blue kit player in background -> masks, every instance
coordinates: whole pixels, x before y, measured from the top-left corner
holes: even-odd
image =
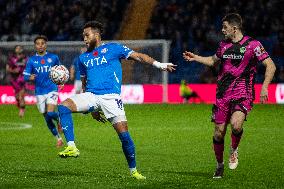
[[[127,121],[122,101],[120,95],[121,91],[122,77],[121,59],[133,59],[139,62],[145,62],[165,71],[174,71],[176,65],[169,63],[161,63],[148,56],[148,55],[136,52],[121,44],[117,43],[102,43],[101,35],[103,30],[101,22],[91,21],[84,25],[83,32],[84,41],[87,46],[88,50],[79,57],[79,64],[83,90],[84,92],[80,94],[76,94],[70,98],[67,99],[58,106],[59,115],[64,134],[68,145],[65,150],[57,154],[61,157],[75,157],[79,156],[79,151],[76,147],[74,141],[74,135],[73,122],[71,113],[76,112],[93,112],[93,117],[98,121],[104,122],[105,121],[99,111],[102,110],[106,118],[112,123],[113,127],[116,131],[121,142],[123,151],[129,166],[131,177],[138,179],[146,179],[136,170],[135,147],[128,130]]]
[[[58,131],[62,127],[58,124],[59,128],[57,129],[53,121],[59,123],[58,114],[55,110],[58,102],[58,86],[51,81],[49,77],[50,68],[61,63],[57,55],[50,53],[46,51],[47,47],[47,42],[48,40],[46,36],[40,35],[34,39],[34,42],[36,53],[35,55],[30,57],[28,60],[26,67],[24,71],[24,77],[25,81],[34,81],[35,85],[35,93],[37,100],[37,106],[39,111],[44,117],[48,127],[52,134],[56,137],[57,141],[56,147],[60,147],[63,146],[63,141]]]
[[[71,64],[70,71],[70,80],[74,81],[74,89],[76,94],[78,94],[82,92],[82,82],[80,77],[79,64],[79,56],[78,56],[74,59],[73,64],[72,66]],[[87,49],[84,47],[80,48],[81,54],[85,52],[86,52]]]

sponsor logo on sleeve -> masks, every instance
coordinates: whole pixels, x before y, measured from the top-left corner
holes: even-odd
[[[127,46],[123,45],[124,51],[130,51],[130,50]]]

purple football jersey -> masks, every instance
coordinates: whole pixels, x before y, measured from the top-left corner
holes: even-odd
[[[221,64],[217,79],[217,91],[216,98],[218,99],[222,98],[235,99],[243,98],[250,99],[254,100],[254,83],[257,65],[258,62],[264,60],[269,57],[268,53],[265,50],[260,42],[248,36],[244,36],[240,41],[235,43],[228,41],[223,41],[220,43],[216,53],[216,56],[221,60]]]
[[[23,73],[24,70],[26,65],[27,59],[27,57],[19,58],[15,56],[11,56],[9,59],[8,64],[10,68],[14,69],[18,69],[20,71],[17,73],[12,73],[10,74],[11,76],[10,80],[11,84],[13,87],[15,91],[15,93],[17,93],[22,89],[24,88],[25,84]]]

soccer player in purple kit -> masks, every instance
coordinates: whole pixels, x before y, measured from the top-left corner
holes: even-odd
[[[25,102],[24,98],[25,92],[25,84],[23,72],[25,68],[27,60],[27,56],[24,54],[24,50],[22,46],[18,45],[16,45],[14,49],[14,54],[10,57],[9,58],[7,66],[6,64],[6,69],[8,73],[9,73],[11,77],[10,82],[14,90],[15,95],[16,99],[16,104],[19,109],[19,116],[22,117],[24,116],[25,108]]]
[[[187,51],[183,52],[183,56],[186,61],[195,61],[210,66],[220,62],[220,70],[218,74],[217,81],[216,103],[213,107],[212,116],[212,120],[215,124],[215,129],[213,139],[213,145],[217,162],[217,168],[212,178],[222,178],[224,170],[223,156],[224,146],[224,139],[226,132],[227,125],[231,123],[231,142],[229,162],[229,169],[235,169],[238,165],[238,147],[243,131],[243,124],[246,119],[247,114],[251,111],[255,96],[254,91],[254,86],[257,63],[261,61],[266,68],[265,77],[261,90],[260,99],[261,103],[265,102],[268,98],[268,86],[273,78],[276,68],[272,60],[264,49],[260,42],[248,36],[244,36],[242,30],[242,19],[240,15],[235,13],[229,13],[222,20],[222,32],[226,38],[220,43],[215,55],[207,57],[203,57]]]
[[[58,102],[58,86],[52,82],[49,76],[50,68],[61,63],[57,55],[52,53],[47,52],[47,42],[48,40],[46,36],[42,35],[38,35],[34,40],[34,44],[36,52],[35,56],[31,56],[28,60],[26,67],[24,71],[24,79],[27,81],[34,81],[35,85],[35,93],[37,100],[37,106],[39,111],[43,116],[50,131],[55,138],[56,138],[57,142],[56,146],[59,147],[63,146],[63,140],[58,132],[61,127],[59,123],[59,118],[58,113],[54,111]],[[58,130],[53,122],[56,121],[58,125]]]

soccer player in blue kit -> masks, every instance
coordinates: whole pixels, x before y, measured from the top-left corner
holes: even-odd
[[[63,146],[63,142],[61,137],[53,121],[59,122],[58,117],[58,113],[54,111],[57,105],[58,97],[58,89],[57,85],[52,82],[49,77],[50,68],[61,63],[57,55],[50,53],[46,51],[47,47],[47,42],[48,40],[46,36],[40,35],[34,39],[34,42],[36,53],[35,55],[30,57],[28,60],[26,67],[24,71],[24,77],[25,81],[34,81],[35,85],[35,93],[37,101],[37,106],[39,111],[44,117],[47,125],[49,129],[53,135],[57,140],[56,146],[59,147]]]
[[[102,43],[101,35],[103,28],[101,23],[94,21],[90,21],[83,26],[83,37],[88,49],[85,53],[81,54],[79,58],[79,66],[83,89],[83,93],[75,95],[67,99],[58,106],[60,120],[68,146],[63,151],[58,154],[61,157],[76,157],[80,154],[74,143],[74,135],[73,122],[71,113],[76,112],[93,112],[93,117],[98,121],[105,121],[98,111],[102,110],[106,118],[112,123],[113,127],[116,131],[121,142],[123,151],[129,166],[131,177],[138,179],[147,179],[136,170],[135,147],[128,130],[127,121],[122,101],[120,96],[122,77],[121,59],[133,59],[139,62],[144,62],[150,64],[162,70],[172,72],[176,66],[171,63],[161,63],[148,56],[148,55],[136,52],[121,44],[117,43]]]

